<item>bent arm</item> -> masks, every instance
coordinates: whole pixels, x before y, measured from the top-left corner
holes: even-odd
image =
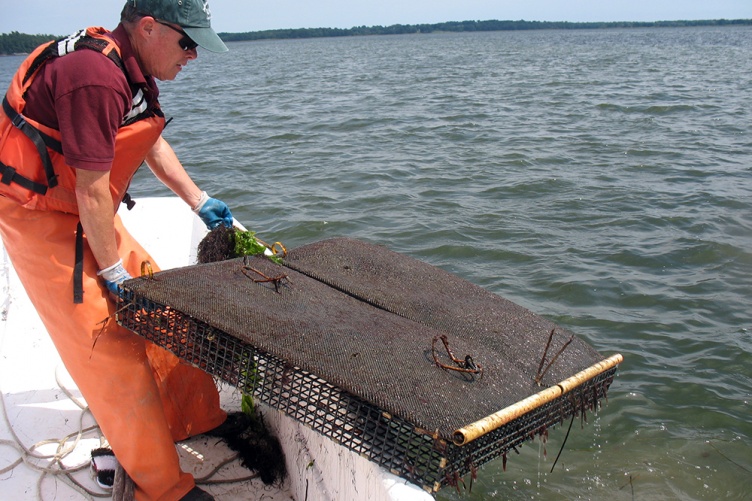
[[[157,178],[192,208],[194,208],[200,201],[202,192],[190,177],[180,162],[171,146],[167,142],[161,135],[158,140],[147,155],[146,160],[147,164]]]
[[[112,198],[109,187],[109,171],[96,171],[77,169],[76,178],[76,195],[79,212],[79,217],[90,248],[97,262],[99,269],[104,269],[116,263],[119,259],[117,248],[113,218],[114,210]]]

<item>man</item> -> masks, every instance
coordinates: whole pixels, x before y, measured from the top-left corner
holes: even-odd
[[[227,204],[206,195],[192,181],[161,134],[165,121],[159,105],[155,79],[172,80],[197,54],[197,45],[215,53],[228,50],[210,26],[209,5],[201,0],[128,0],[121,14],[121,23],[112,33],[96,27],[37,49],[22,65],[6,93],[0,120],[0,234],[16,271],[42,319],[66,367],[77,384],[120,464],[135,483],[137,500],[209,500],[214,498],[197,487],[192,476],[181,471],[174,443],[190,436],[234,426],[219,406],[218,391],[211,377],[118,325],[112,318],[102,327],[101,322],[114,314],[113,294],[118,294],[118,284],[139,272],[142,261],[154,261],[122,226],[117,210],[133,174],[144,160],[155,175],[201,217],[209,228],[232,225],[233,218]],[[170,224],[157,216],[154,224]]]

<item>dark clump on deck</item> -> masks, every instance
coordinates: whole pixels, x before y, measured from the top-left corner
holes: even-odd
[[[229,435],[222,438],[231,450],[237,452],[242,466],[257,473],[265,485],[281,485],[286,475],[284,454],[280,444],[276,437],[272,436],[268,430],[260,414],[256,414],[253,425],[239,435]]]
[[[242,258],[166,271],[125,283],[133,294],[130,306],[117,318],[122,324],[190,362],[236,386],[402,476],[433,491],[468,472],[568,418],[596,408],[614,377],[615,367],[588,378],[583,384],[458,448],[452,441],[456,430],[476,422],[560,382],[600,362],[604,358],[582,340],[548,320],[443,270],[376,245],[345,238],[319,242],[289,251],[282,267],[263,257]]]

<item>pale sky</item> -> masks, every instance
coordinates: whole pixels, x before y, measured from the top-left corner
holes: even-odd
[[[430,24],[448,21],[482,20],[595,21],[643,21],[721,19],[752,19],[752,0],[378,0],[210,0],[213,27],[219,32],[245,32],[272,29],[325,27],[348,28],[361,25]],[[0,0],[0,33],[18,31],[23,33],[65,35],[83,27],[97,25],[113,29],[117,24],[124,0]]]

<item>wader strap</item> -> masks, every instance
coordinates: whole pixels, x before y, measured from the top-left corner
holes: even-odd
[[[84,256],[83,233],[83,229],[81,224],[79,221],[76,231],[75,256],[75,260],[73,280],[73,300],[75,304],[79,304],[83,303],[83,262]]]
[[[3,100],[3,110],[10,119],[13,125],[22,132],[32,141],[40,155],[44,168],[47,180],[48,187],[52,188],[58,185],[56,173],[54,171],[49,153],[47,149],[49,140],[54,143],[50,148],[56,151],[63,151],[60,143],[47,135],[42,133],[26,121],[23,115],[16,112],[7,100],[7,95]]]

